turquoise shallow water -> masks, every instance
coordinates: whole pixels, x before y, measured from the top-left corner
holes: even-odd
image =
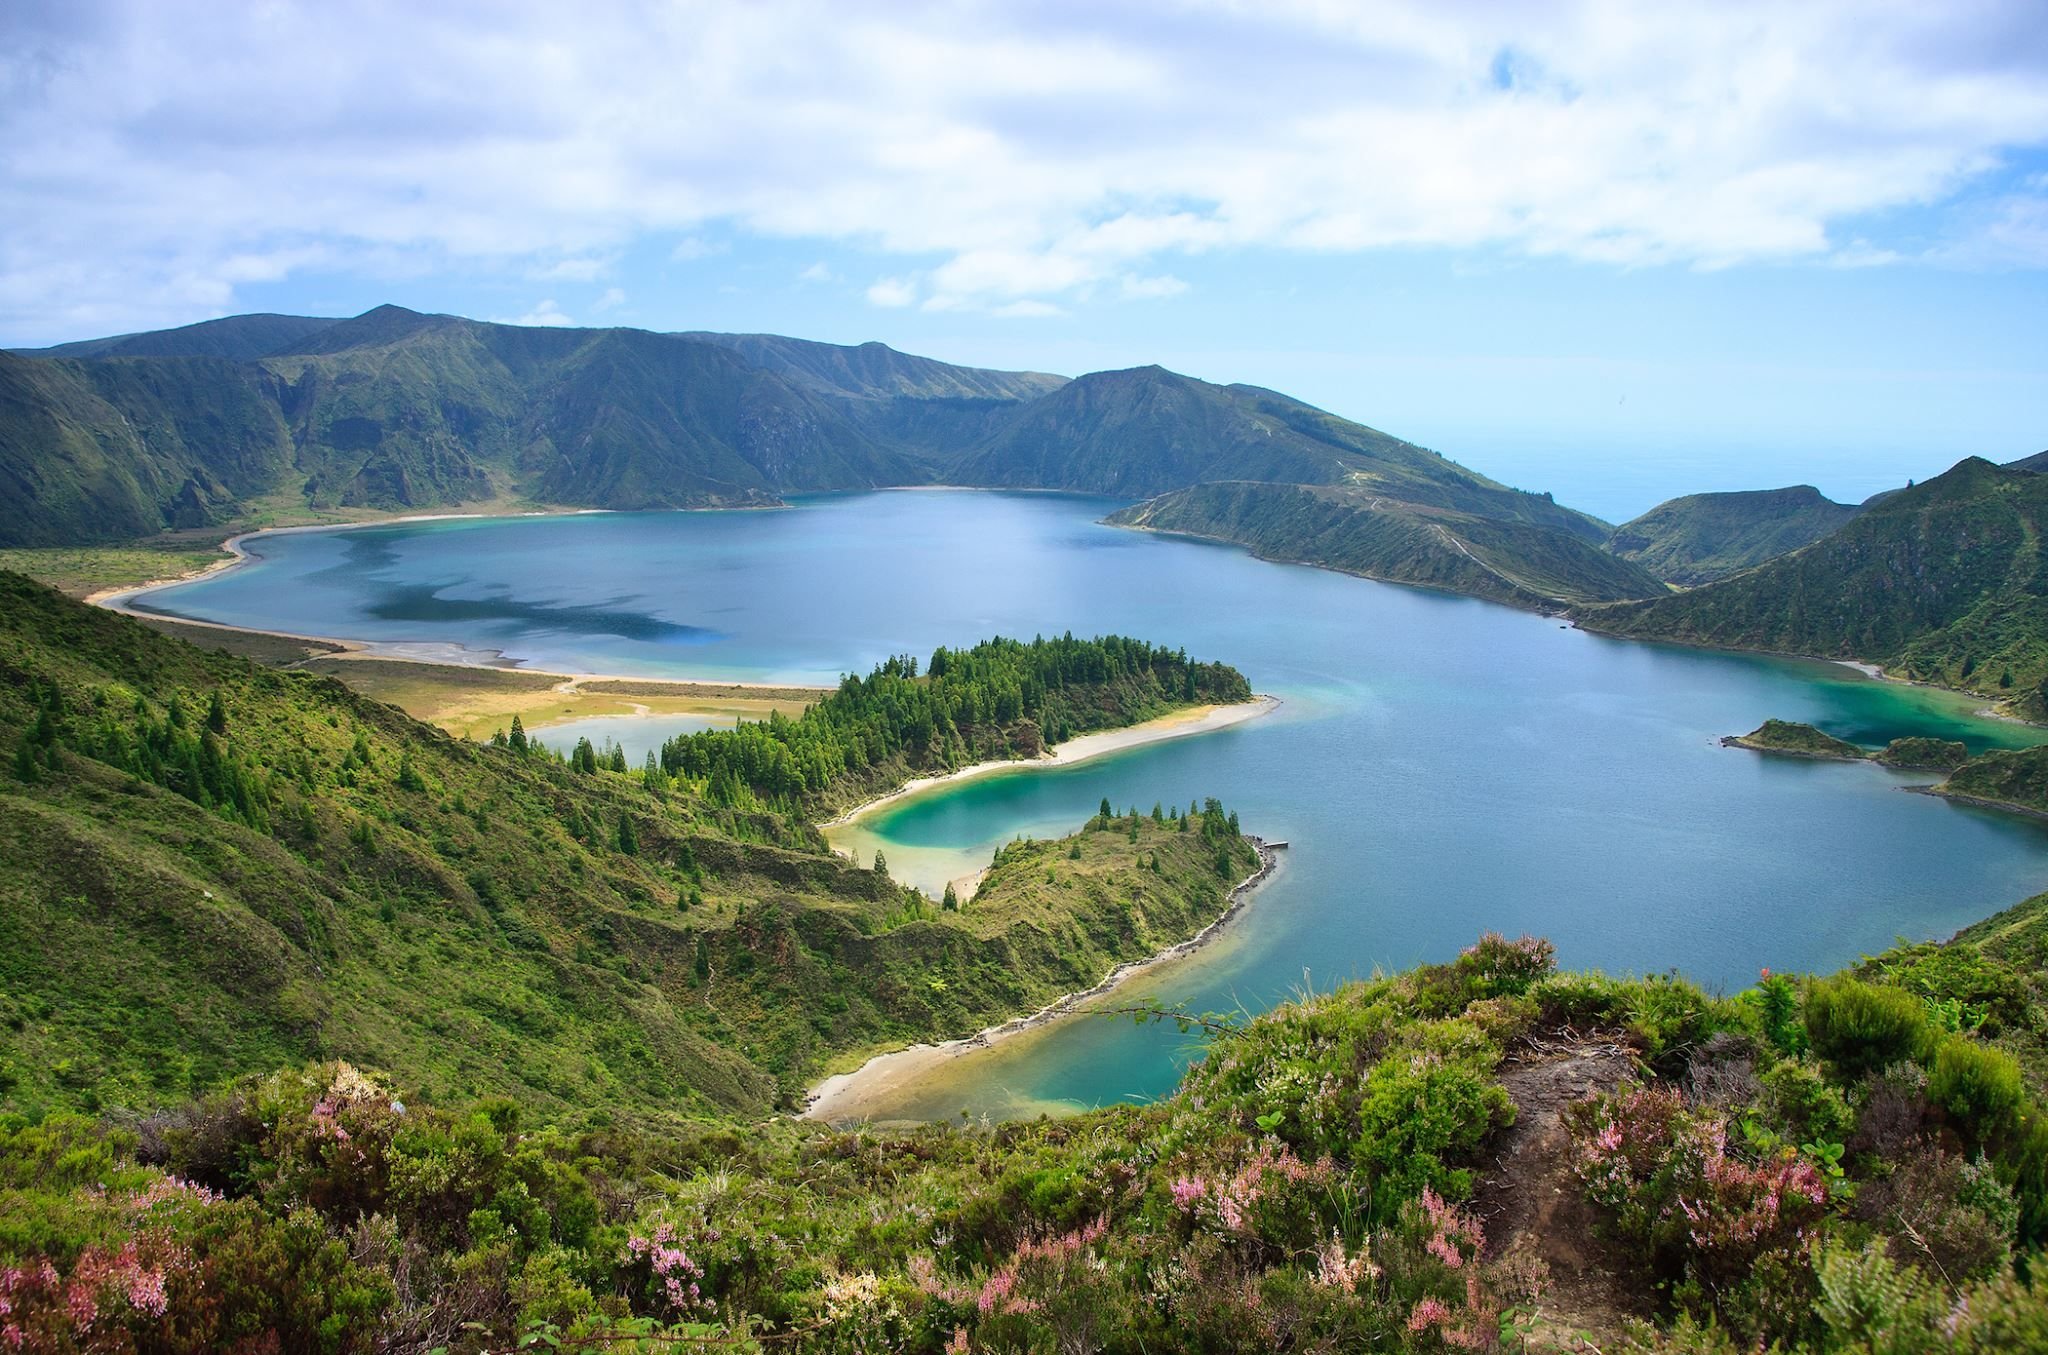
[[[934,889],[1013,835],[1070,832],[1106,794],[1118,806],[1220,796],[1254,832],[1294,842],[1285,866],[1222,942],[1147,979],[1143,990],[1204,1009],[1265,1007],[1299,989],[1451,955],[1484,929],[1550,935],[1564,964],[1640,971],[1679,967],[1710,985],[1745,986],[1759,968],[1829,969],[1901,937],[1939,936],[2048,886],[2048,837],[2037,823],[1901,792],[1920,778],[1868,766],[1774,760],[1716,745],[1777,715],[1869,744],[1910,732],[1963,738],[1977,747],[2040,742],[2041,731],[1974,718],[1967,699],[1865,679],[1843,667],[1610,641],[1494,605],[1255,560],[1239,550],[1102,528],[1108,501],[1059,496],[919,491],[812,499],[787,512],[600,515],[412,524],[256,539],[262,564],[150,596],[150,607],[199,619],[400,644],[456,643],[548,669],[809,682],[996,633],[1123,631],[1231,662],[1287,704],[1265,720],[1055,771],[998,775],[904,802],[863,823],[860,845],[884,847],[897,874]],[[954,1065],[891,1109],[918,1116],[1085,1105],[1168,1090],[1191,1049],[1170,1030],[1073,1021]]]

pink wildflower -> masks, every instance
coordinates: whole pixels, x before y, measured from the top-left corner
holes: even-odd
[[[984,1284],[978,1299],[978,1308],[986,1315],[1010,1297],[1017,1279],[1014,1273],[1006,1268],[992,1273]]]
[[[132,1307],[150,1317],[161,1317],[166,1313],[168,1306],[164,1272],[160,1269],[137,1270],[129,1280],[126,1295]]]
[[[1411,1332],[1420,1333],[1448,1322],[1451,1315],[1449,1310],[1439,1299],[1428,1297],[1417,1302],[1406,1325]]]

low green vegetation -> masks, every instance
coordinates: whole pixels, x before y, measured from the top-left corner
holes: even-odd
[[[194,574],[229,559],[215,544],[173,537],[148,539],[124,546],[72,546],[0,550],[0,570],[17,572],[47,583],[76,598],[106,589],[127,587]]]
[[[1671,977],[1631,980],[1555,972],[1546,942],[1485,937],[1455,961],[1303,998],[1242,1026],[1204,1018],[1212,1048],[1167,1100],[1033,1124],[837,1131],[793,1123],[676,1125],[655,1133],[598,1120],[557,1123],[501,1098],[437,1104],[386,1077],[334,1062],[288,1067],[140,1117],[0,1114],[0,1334],[29,1349],[627,1349],[1317,1351],[1605,1348],[1711,1355],[1766,1348],[1844,1354],[2038,1350],[2048,1335],[2048,1292],[2026,1278],[2048,1229],[2048,1121],[2041,1115],[2044,897],[1949,945],[1905,946],[1826,980],[1776,975],[1729,999]],[[1567,1104],[1541,1180],[1479,1179],[1522,1128],[1510,1089],[1555,1059],[1617,1057],[1634,1069],[1615,1088]],[[1592,1230],[1555,1238],[1490,1219],[1519,1189],[1581,1196]],[[1600,1286],[1553,1292],[1542,1273],[1547,1246],[1598,1259]],[[1090,826],[1083,857],[1127,831],[1115,817]]]

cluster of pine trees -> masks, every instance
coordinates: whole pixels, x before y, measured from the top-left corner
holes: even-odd
[[[59,748],[112,765],[252,828],[266,831],[274,799],[271,773],[256,767],[227,744],[228,714],[222,696],[215,690],[203,718],[193,718],[175,692],[159,718],[139,696],[124,714],[110,693],[96,689],[69,703],[56,683],[34,682],[30,691],[37,715],[15,750],[15,778],[32,783],[55,766]]]
[[[915,657],[894,656],[863,679],[847,675],[835,692],[793,720],[779,715],[737,728],[678,736],[664,746],[659,761],[664,773],[702,782],[714,804],[755,804],[794,808],[815,803],[842,781],[863,779],[870,768],[898,766],[913,771],[946,770],[981,759],[1034,756],[1048,747],[1090,730],[1126,725],[1181,705],[1246,701],[1252,694],[1245,676],[1225,664],[1192,662],[1185,653],[1117,635],[1083,640],[1067,635],[1024,642],[997,637],[967,650],[936,649],[921,677]]]

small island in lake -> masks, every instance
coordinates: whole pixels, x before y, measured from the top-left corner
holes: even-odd
[[[1748,748],[1757,751],[1808,758],[1842,760],[1863,760],[1869,757],[1868,752],[1859,746],[1827,734],[1809,724],[1773,719],[1769,719],[1747,735],[1729,736],[1722,739],[1723,746]]]
[[[1722,738],[1722,745],[1781,755],[1828,760],[1870,761],[1896,769],[1950,771],[1971,760],[1968,748],[1963,742],[1922,736],[1896,738],[1882,749],[1874,751],[1831,735],[1807,723],[1770,719],[1749,734]]]

